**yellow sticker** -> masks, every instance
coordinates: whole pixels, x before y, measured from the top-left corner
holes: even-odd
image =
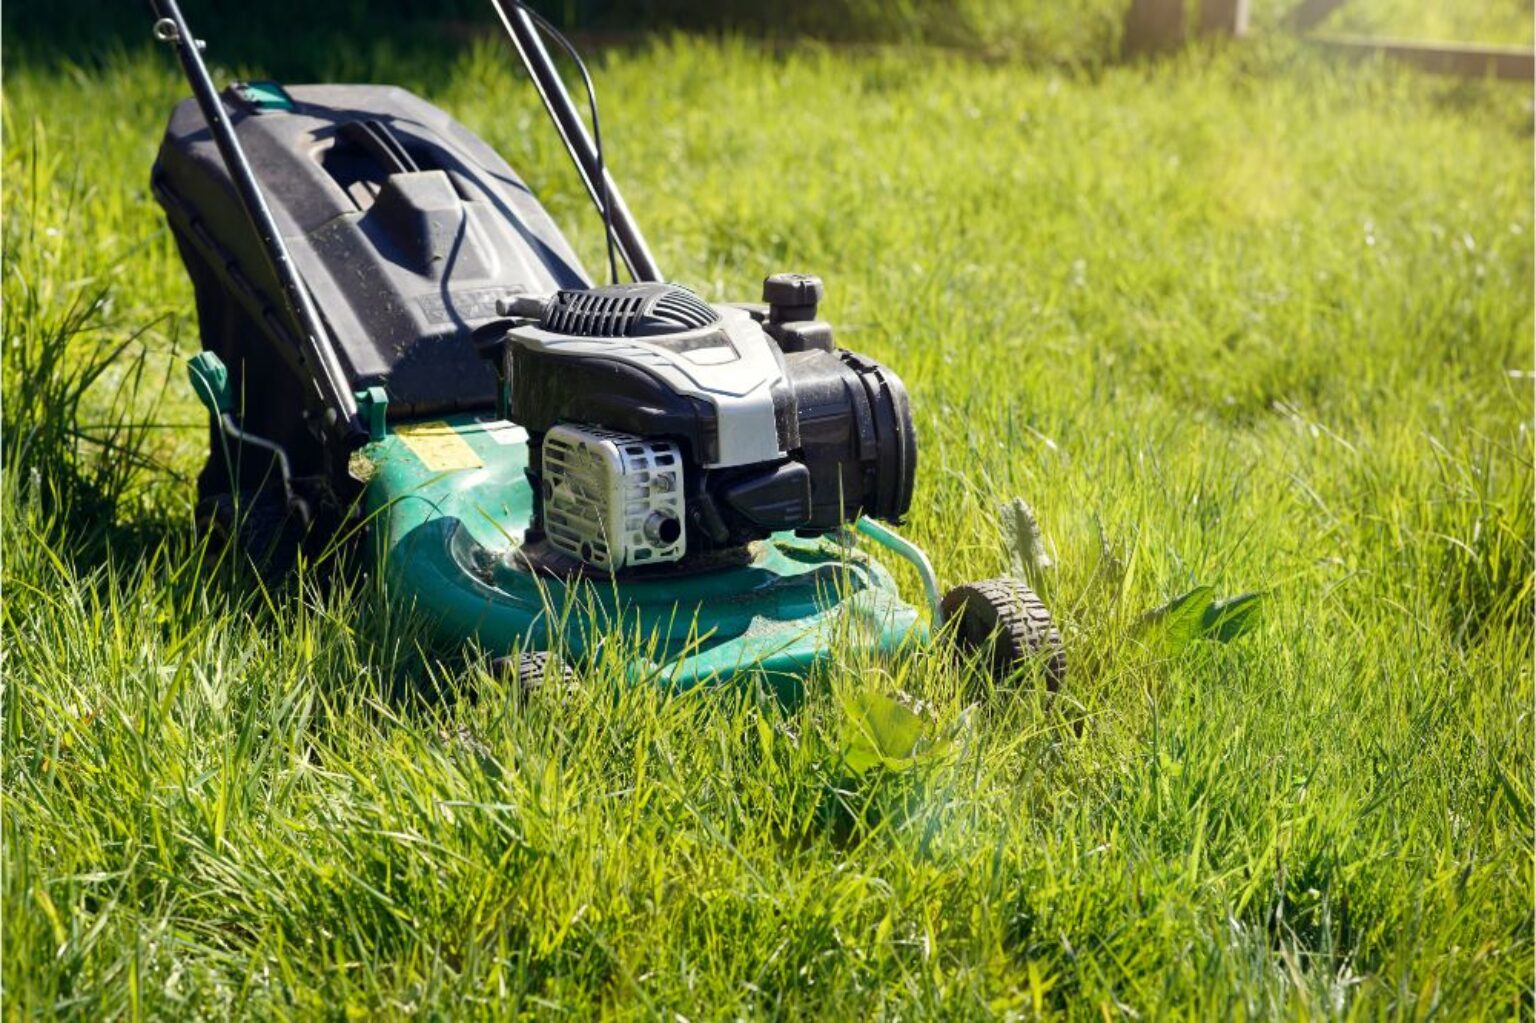
[[[442,471],[480,468],[483,464],[481,459],[461,436],[446,422],[433,421],[404,425],[393,431],[430,470]]]

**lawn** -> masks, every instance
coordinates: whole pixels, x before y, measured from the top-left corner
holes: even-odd
[[[412,618],[360,580],[324,586],[310,573],[268,590],[203,564],[189,521],[205,429],[180,365],[198,346],[191,292],[146,182],[165,114],[183,91],[169,53],[138,45],[78,62],[8,59],[4,105],[4,1009],[8,1017],[428,1016],[879,1017],[1529,1017],[1533,1010],[1532,876],[1532,111],[1528,89],[1425,77],[1382,64],[1335,64],[1276,39],[1145,65],[1062,71],[914,49],[836,49],[673,37],[611,49],[593,61],[612,166],[668,274],[714,298],[753,299],[766,271],[819,271],[841,341],[897,368],[912,391],[921,443],[920,486],[907,530],[951,583],[1010,571],[1004,502],[1032,503],[1054,566],[1036,572],[1064,631],[1072,672],[1058,700],[985,686],[937,652],[866,663],[841,656],[789,707],[746,685],[674,696],[623,684],[613,663],[592,665],[577,690],[518,697],[452,652],[418,650]],[[529,90],[492,42],[434,64],[397,39],[332,55],[331,74],[403,83],[452,111],[522,172],[595,268],[601,235]],[[1232,642],[1178,641],[1144,622],[1145,613],[1201,586],[1220,596],[1259,592],[1259,626]],[[917,704],[930,740],[922,757],[864,768],[855,721],[869,693]],[[228,74],[261,72],[261,52],[215,36],[209,54]]]

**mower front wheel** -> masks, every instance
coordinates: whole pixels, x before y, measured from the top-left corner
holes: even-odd
[[[1056,692],[1066,677],[1066,658],[1061,636],[1048,609],[1031,588],[1018,579],[1000,578],[956,586],[943,596],[941,608],[944,623],[952,625],[952,637],[961,655],[978,654],[995,682],[1003,682],[1027,664],[1039,664],[1049,691]]]

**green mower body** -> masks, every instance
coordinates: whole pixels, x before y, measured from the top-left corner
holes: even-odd
[[[521,650],[555,650],[574,661],[599,656],[602,644],[620,643],[632,676],[682,688],[755,670],[779,690],[792,685],[831,650],[889,653],[927,637],[917,611],[901,599],[890,573],[850,543],[780,534],[754,545],[743,562],[706,571],[619,580],[545,572],[519,552],[532,511],[524,430],[492,416],[467,415],[401,426],[362,449],[356,462],[366,483],[366,514],[374,536],[373,555],[394,602],[423,614],[444,642],[473,641],[493,656]]]

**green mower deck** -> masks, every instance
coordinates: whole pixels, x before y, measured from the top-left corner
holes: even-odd
[[[393,599],[426,615],[440,638],[456,644],[472,638],[489,654],[551,649],[575,661],[596,655],[602,643],[622,642],[633,677],[682,688],[756,671],[777,687],[795,683],[832,649],[889,653],[928,636],[916,610],[902,600],[889,573],[863,552],[830,539],[802,539],[785,533],[753,546],[750,561],[727,568],[635,580],[568,577],[534,569],[518,554],[533,502],[526,476],[526,434],[521,428],[491,417],[462,416],[396,426],[360,452],[359,474],[367,476],[366,511],[378,538],[374,549]]]

